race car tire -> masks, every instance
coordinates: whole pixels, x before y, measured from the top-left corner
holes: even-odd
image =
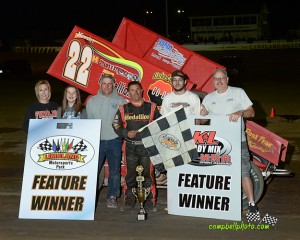
[[[264,181],[262,173],[258,167],[252,162],[251,163],[251,169],[250,173],[253,184],[254,198],[256,203],[260,200],[264,192],[266,185]],[[248,207],[248,199],[245,193],[242,190],[242,206],[243,210],[247,209]]]

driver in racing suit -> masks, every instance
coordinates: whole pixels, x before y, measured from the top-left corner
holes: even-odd
[[[125,205],[120,210],[122,211],[129,208],[134,208],[136,201],[136,199],[132,191],[133,188],[136,188],[136,175],[137,177],[136,167],[141,164],[144,169],[143,174],[145,180],[143,183],[143,187],[150,189],[150,193],[145,202],[145,210],[156,211],[156,184],[155,180],[154,167],[143,144],[139,135],[138,130],[148,124],[152,121],[160,117],[160,114],[155,103],[146,101],[142,98],[143,92],[142,86],[139,82],[133,81],[128,84],[128,92],[130,96],[130,102],[120,105],[113,121],[113,127],[117,135],[123,138],[125,141],[126,172],[124,188],[125,194]]]

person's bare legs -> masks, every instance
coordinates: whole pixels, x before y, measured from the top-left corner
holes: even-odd
[[[253,184],[252,180],[249,176],[247,177],[242,177],[242,186],[245,193],[248,199],[249,204],[248,207],[248,212],[257,213],[258,211],[258,209],[255,203],[253,189]]]
[[[242,186],[245,193],[247,197],[249,202],[254,202],[253,186],[252,179],[249,177],[242,177]]]

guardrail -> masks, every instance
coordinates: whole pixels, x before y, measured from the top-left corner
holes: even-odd
[[[211,43],[203,44],[184,44],[182,45],[190,50],[195,51],[213,51],[236,50],[246,50],[269,49],[277,49],[296,48],[300,48],[300,41],[287,42],[285,41],[276,41],[272,42],[261,42],[247,43],[243,42],[237,43],[224,43],[220,42],[216,44]],[[16,46],[13,50],[17,53],[35,53],[39,54],[46,53],[58,53],[62,47],[56,46]]]
[[[61,47],[45,46],[17,46],[15,47],[14,48],[14,52],[19,53],[36,53],[40,54],[45,53],[58,53],[60,51]]]
[[[264,42],[244,43],[222,43],[212,44],[214,43],[206,44],[184,44],[183,46],[193,51],[214,51],[235,50],[248,50],[269,49],[279,49],[296,48],[300,48],[300,41],[289,42],[283,41],[276,41],[272,42]]]

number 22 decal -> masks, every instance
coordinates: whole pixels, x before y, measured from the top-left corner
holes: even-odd
[[[92,63],[93,52],[91,48],[88,46],[86,46],[82,48],[81,43],[75,40],[70,43],[68,50],[68,59],[66,62],[63,73],[63,76],[73,81],[78,84],[85,86],[87,86],[88,81],[90,73],[90,67]]]

